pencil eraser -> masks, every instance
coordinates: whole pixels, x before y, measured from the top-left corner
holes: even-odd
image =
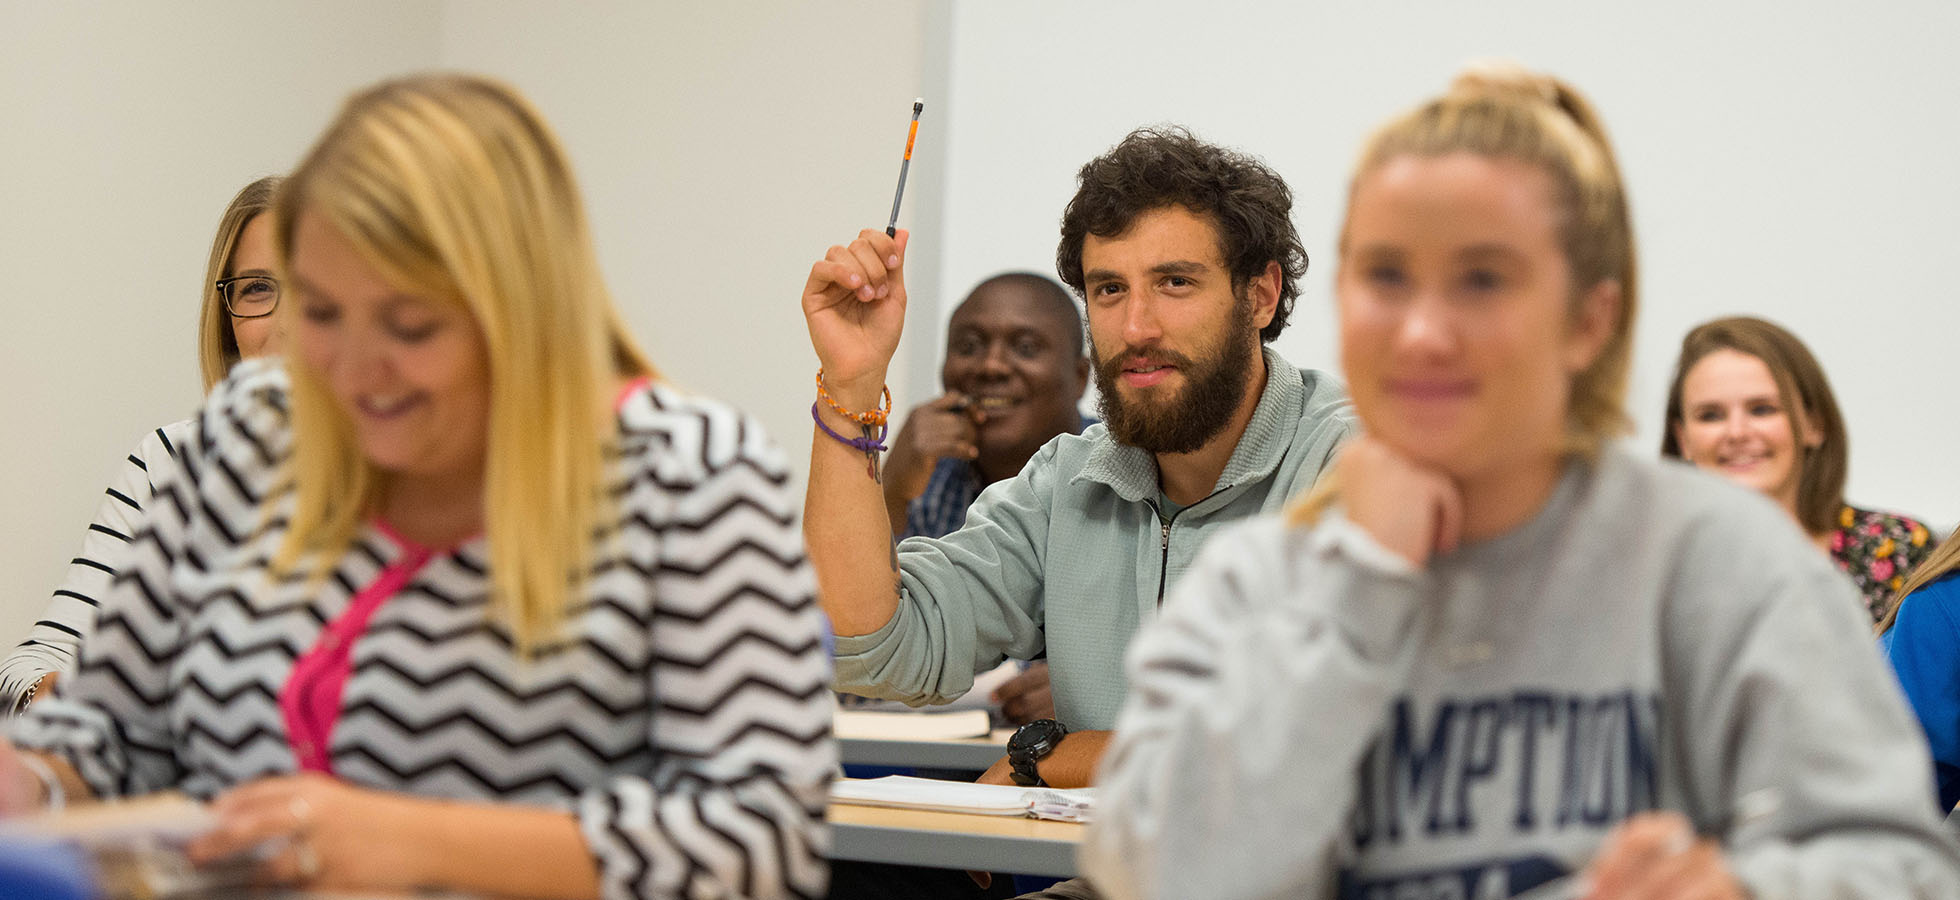
[[[923,98],[916,98],[913,106],[915,113],[922,111],[923,105]]]

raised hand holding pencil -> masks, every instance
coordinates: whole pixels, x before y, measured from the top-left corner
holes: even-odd
[[[890,224],[883,232],[865,228],[849,245],[832,246],[823,259],[813,265],[803,294],[802,306],[813,344],[821,364],[826,394],[840,407],[852,410],[876,409],[882,401],[886,372],[902,331],[906,295],[902,267],[909,235],[895,225],[923,101],[916,101]]]

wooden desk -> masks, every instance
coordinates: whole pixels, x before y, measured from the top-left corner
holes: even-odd
[[[349,892],[314,890],[276,890],[262,893],[250,893],[242,895],[228,894],[215,895],[222,897],[242,897],[248,900],[489,900],[477,895],[442,892]]]
[[[827,817],[832,827],[832,859],[907,864],[935,867],[1065,877],[1077,876],[1075,852],[1086,825],[1012,817],[933,812],[831,803]]]
[[[884,740],[839,737],[838,742],[842,764],[983,771],[1005,755],[1005,745],[1014,730],[1010,728],[995,729],[990,737],[934,741]]]

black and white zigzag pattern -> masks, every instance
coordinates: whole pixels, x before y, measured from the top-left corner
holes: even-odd
[[[177,445],[186,442],[196,423],[192,418],[151,430],[126,457],[104,494],[88,527],[77,555],[71,560],[44,613],[14,650],[0,663],[0,716],[12,712],[31,685],[50,673],[70,671],[75,661],[77,649],[92,629],[100,597],[106,595],[153,490],[152,480],[174,463]]]
[[[610,898],[820,896],[826,881],[825,789],[837,761],[829,736],[828,663],[783,461],[754,423],[723,407],[657,387],[635,393],[622,408],[614,487],[618,517],[564,638],[532,660],[515,659],[509,631],[490,617],[483,541],[437,556],[378,610],[357,646],[330,752],[337,775],[366,786],[425,795],[541,805],[576,812]],[[288,444],[281,370],[248,364],[218,389],[169,477],[161,479],[76,674],[53,703],[36,704],[15,730],[19,744],[61,752],[104,795],[177,788],[199,797],[296,766],[276,698],[294,663],[357,592],[405,550],[371,529],[321,583],[268,577],[265,565],[282,537],[290,495],[271,495]]]

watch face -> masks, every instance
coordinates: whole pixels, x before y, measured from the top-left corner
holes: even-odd
[[[1054,719],[1041,719],[1027,724],[1018,729],[1008,743],[1009,754],[1034,755],[1037,759],[1047,755],[1066,733],[1065,729]]]

